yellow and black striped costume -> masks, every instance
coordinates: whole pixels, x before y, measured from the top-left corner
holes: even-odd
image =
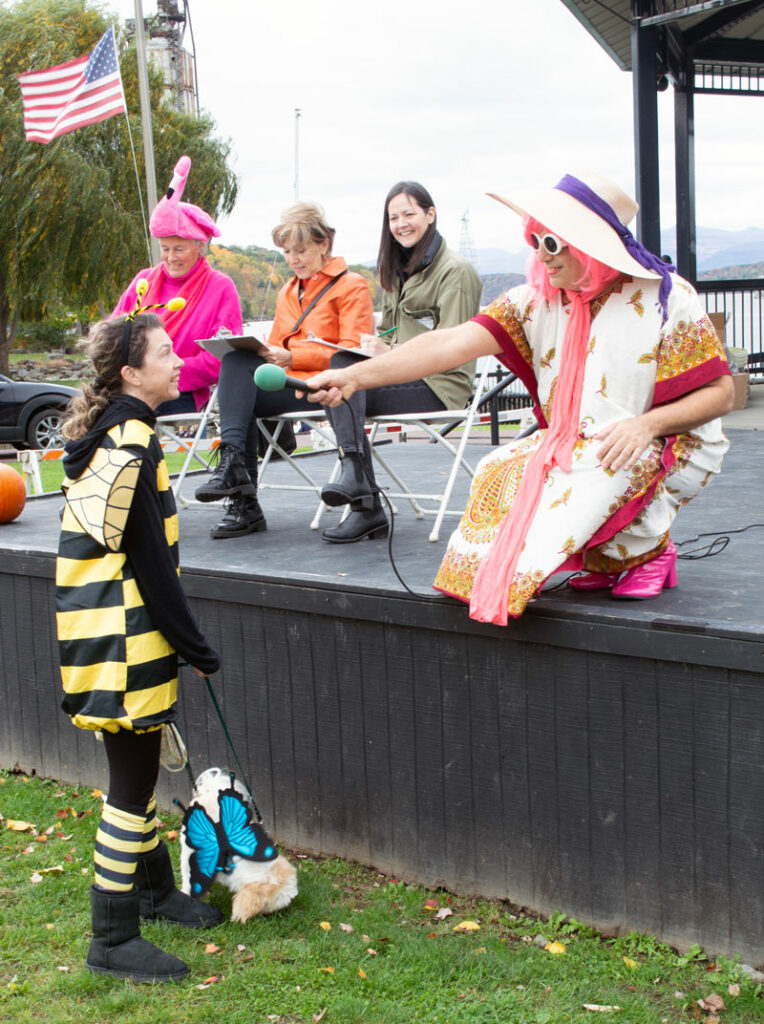
[[[67,500],[63,516],[56,575],[56,602],[61,670],[65,697],[62,707],[78,727],[114,732],[119,728],[140,731],[156,728],[175,717],[178,657],[165,632],[160,632],[144,601],[124,537],[140,474],[150,474],[163,526],[166,549],[174,566],[174,580],[178,571],[178,523],[175,502],[161,448],[150,423],[129,418],[108,430],[94,451],[84,472],[74,481],[67,479],[63,484]],[[181,595],[180,619],[189,611]]]

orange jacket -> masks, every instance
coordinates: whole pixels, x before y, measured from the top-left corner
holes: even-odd
[[[321,271],[304,281],[304,291],[301,303],[299,297],[300,280],[296,275],[282,287],[278,297],[273,326],[267,343],[288,348],[292,356],[292,365],[288,375],[303,379],[328,368],[333,349],[307,340],[309,333],[322,340],[350,348],[359,346],[360,333],[373,333],[374,325],[372,301],[367,281],[359,274],[348,270],[317,303],[304,319],[296,333],[290,333],[303,311],[332,278],[338,277],[348,266],[342,257],[334,257],[327,262]]]

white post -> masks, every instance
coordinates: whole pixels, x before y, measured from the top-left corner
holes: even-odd
[[[299,198],[299,121],[301,114],[301,108],[294,108],[295,120],[294,158],[294,165],[295,169],[294,180],[294,197],[296,203]]]
[[[156,176],[154,160],[151,113],[149,93],[144,24],[142,5],[142,0],[135,0],[136,44],[138,75],[146,180],[149,216],[157,204]],[[152,237],[151,241],[152,261],[159,264],[160,254],[158,241]]]

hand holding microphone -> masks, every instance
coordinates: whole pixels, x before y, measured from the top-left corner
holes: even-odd
[[[296,391],[304,392],[310,401],[331,406],[338,406],[343,400],[340,388],[345,386],[343,371],[327,371],[316,378],[322,382],[317,386],[308,384],[303,380],[287,376],[283,368],[274,364],[264,363],[257,368],[254,374],[254,381],[257,387],[265,391],[276,391],[286,387]],[[312,397],[320,394],[327,396],[324,398]],[[332,383],[340,379],[342,383]],[[329,378],[324,382],[321,378]]]
[[[283,367],[270,363],[264,363],[257,368],[254,374],[254,383],[264,391],[275,391],[287,388],[308,393],[319,389],[310,387],[301,379],[288,377]]]

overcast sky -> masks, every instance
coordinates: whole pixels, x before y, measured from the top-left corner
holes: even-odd
[[[620,70],[559,0],[390,0],[379,3],[344,0],[267,0],[189,0],[197,51],[200,103],[216,119],[218,136],[231,139],[240,189],[235,212],[220,222],[222,244],[270,246],[270,230],[295,197],[295,108],[299,106],[299,198],[320,201],[337,232],[335,252],[355,262],[376,258],[385,193],[399,179],[421,180],[435,198],[440,229],[452,247],[458,250],[466,210],[474,248],[522,249],[518,217],[485,196],[488,190],[511,196],[515,189],[554,183],[565,171],[588,167],[600,171],[633,193],[634,174],[631,75]],[[735,230],[763,223],[760,181],[764,159],[762,99],[696,97],[698,224]],[[662,226],[673,226],[673,94],[661,94]],[[134,0],[106,0],[123,18],[135,15]],[[157,0],[142,0],[144,16],[155,13]],[[185,196],[193,202],[193,168]]]

